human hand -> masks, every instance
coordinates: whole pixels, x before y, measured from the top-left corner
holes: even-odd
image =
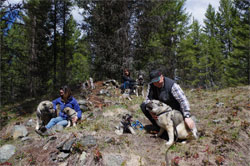
[[[189,129],[193,129],[195,125],[193,120],[190,118],[186,118],[184,119],[186,124],[189,128]]]
[[[76,123],[78,119],[78,117],[73,117],[72,120],[73,123]]]

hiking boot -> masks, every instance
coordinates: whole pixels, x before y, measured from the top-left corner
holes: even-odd
[[[47,128],[43,126],[39,129],[39,130],[44,133],[45,131],[46,133]]]
[[[36,132],[36,133],[42,136],[46,134],[45,133],[47,130],[47,128],[43,126],[39,129],[34,131]]]
[[[44,133],[40,130],[37,130],[36,128],[35,132],[40,135],[43,136]]]

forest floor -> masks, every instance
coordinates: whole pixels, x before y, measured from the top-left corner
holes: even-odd
[[[188,139],[186,145],[179,142],[175,143],[166,153],[167,145],[165,144],[167,140],[167,135],[160,138],[154,136],[152,126],[141,111],[140,106],[144,99],[141,97],[132,96],[132,101],[120,98],[120,92],[116,90],[111,90],[111,96],[102,95],[98,95],[99,91],[104,88],[101,82],[97,82],[96,89],[89,94],[89,99],[93,104],[93,109],[83,113],[83,116],[89,116],[91,112],[93,115],[80,122],[77,127],[64,130],[63,132],[76,134],[80,133],[84,135],[92,135],[97,139],[96,152],[98,150],[99,157],[108,154],[113,154],[122,158],[120,165],[135,166],[162,166],[166,165],[166,155],[172,166],[198,166],[205,165],[249,166],[250,160],[250,125],[250,86],[242,86],[215,91],[211,91],[199,89],[185,90],[185,94],[189,100],[191,108],[191,113],[197,118],[197,126],[200,136],[198,140],[192,138]],[[30,99],[22,103],[7,106],[1,110],[0,123],[1,134],[0,135],[0,147],[5,144],[14,144],[18,149],[15,155],[9,160],[1,165],[7,164],[14,165],[24,165],[28,163],[31,165],[44,165],[37,160],[34,155],[31,162],[30,155],[24,145],[17,140],[13,140],[9,132],[12,125],[26,123],[32,118],[35,122],[36,117],[35,110],[39,102],[34,99]],[[127,132],[120,136],[115,133],[115,128],[121,120],[122,115],[128,112],[133,115],[133,120],[137,120],[143,124],[144,130],[136,129],[136,135]],[[28,128],[30,137],[34,137],[36,141],[42,141],[47,138],[37,136],[33,128]],[[75,98],[81,98],[80,91],[73,94]],[[66,165],[71,165],[69,161]],[[60,163],[55,163],[55,165],[60,165]],[[91,165],[99,165],[97,163]]]

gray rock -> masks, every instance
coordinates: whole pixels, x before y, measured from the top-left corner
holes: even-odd
[[[32,140],[32,138],[30,137],[24,137],[20,140],[23,142]]]
[[[79,106],[82,111],[87,111],[88,109],[88,107],[84,105],[81,105]]]
[[[54,126],[50,129],[48,130],[51,130],[52,133],[56,132],[60,132],[64,130],[64,127],[61,125],[56,125]]]
[[[62,149],[64,145],[67,141],[68,140],[70,139],[70,135],[66,135],[64,136],[63,137],[63,138],[59,139],[64,141],[59,142],[56,146],[57,149],[61,150]]]
[[[8,144],[5,145],[0,148],[0,163],[7,161],[9,159],[15,154],[16,148],[15,146]]]
[[[70,152],[70,150],[73,144],[76,140],[77,139],[73,139],[66,141],[63,146],[62,149],[63,152]]]
[[[103,160],[105,165],[108,166],[121,166],[124,160],[122,156],[113,154],[107,154],[109,155],[104,155],[104,160]]]
[[[104,142],[109,143],[114,143],[115,141],[116,140],[112,137],[106,137]]]
[[[87,157],[86,159],[87,155],[87,153],[83,151],[79,159],[79,165],[84,166],[84,164],[85,164],[87,160],[86,161]]]
[[[66,162],[64,162],[58,165],[59,166],[67,166],[69,164]]]
[[[81,138],[80,143],[82,146],[92,147],[96,145],[96,139],[91,135],[87,135],[89,136],[83,136],[85,137]]]
[[[221,120],[220,119],[216,119],[212,121],[214,122],[213,123],[217,124],[221,122]]]
[[[28,135],[28,132],[25,126],[23,125],[15,125],[13,129],[13,139],[16,140],[18,138],[24,137]]]
[[[87,106],[88,105],[88,101],[86,100],[81,99],[79,100],[78,101],[79,106],[80,105],[84,105]]]
[[[30,127],[36,126],[35,125],[35,121],[34,123],[33,119],[31,119],[25,124]]]
[[[62,152],[56,157],[58,157],[58,161],[61,162],[66,160],[68,158],[66,157],[70,157],[68,156],[71,154]]]

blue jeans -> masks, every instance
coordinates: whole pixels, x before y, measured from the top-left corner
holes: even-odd
[[[122,83],[120,89],[124,90],[125,89],[133,89],[135,85],[135,82],[124,81],[126,82]]]
[[[66,127],[68,123],[68,121],[59,116],[60,117],[52,118],[49,122],[45,127],[48,129],[49,129],[56,125],[63,125],[61,126]]]

